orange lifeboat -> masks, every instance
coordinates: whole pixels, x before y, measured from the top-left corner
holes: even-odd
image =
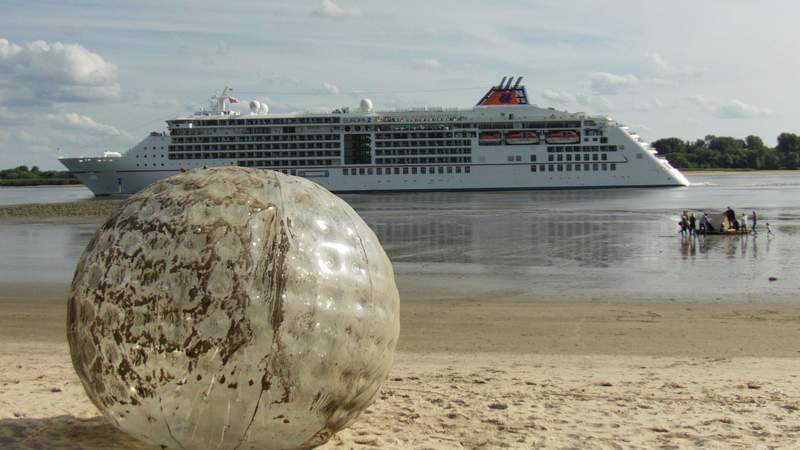
[[[505,138],[507,144],[512,145],[538,144],[540,141],[538,133],[531,131],[512,131],[506,133]]]
[[[497,132],[493,131],[487,131],[479,133],[479,144],[484,145],[489,145],[500,144],[502,141],[502,133],[498,131]]]
[[[580,136],[579,132],[571,130],[560,130],[556,131],[552,131],[546,132],[545,136],[547,144],[575,144],[580,143]]]

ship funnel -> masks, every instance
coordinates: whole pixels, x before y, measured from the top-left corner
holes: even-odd
[[[503,84],[504,85],[507,78],[507,77],[504,76],[501,81],[497,87],[501,89],[503,88]]]

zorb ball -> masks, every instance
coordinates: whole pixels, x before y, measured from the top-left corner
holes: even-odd
[[[309,448],[326,442],[334,433],[351,423],[375,398],[390,369],[399,330],[399,301],[391,264],[373,232],[345,202],[311,181],[274,172],[239,168],[216,168],[192,171],[157,182],[128,200],[96,233],[78,262],[68,305],[68,338],[73,364],[90,399],[109,421],[125,432],[143,441],[175,449],[278,449]]]

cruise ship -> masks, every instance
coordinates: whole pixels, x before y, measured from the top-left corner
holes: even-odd
[[[370,99],[363,99],[358,107],[338,109],[327,113],[270,114],[267,105],[251,100],[249,115],[232,111],[229,104],[238,102],[229,88],[212,98],[209,107],[190,116],[168,120],[166,132],[154,132],[125,153],[107,152],[99,157],[60,158],[61,163],[97,196],[133,194],[155,181],[191,169],[218,166],[238,166],[269,169],[310,179],[334,192],[566,189],[675,186],[690,185],[685,176],[633,131],[610,118],[555,110],[531,105],[521,77],[504,77],[498,85],[491,88],[472,109],[422,107],[399,111],[374,111]]]

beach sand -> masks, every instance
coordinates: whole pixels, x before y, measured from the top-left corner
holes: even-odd
[[[546,299],[469,298],[438,300],[424,297],[418,280],[400,280],[402,329],[395,366],[377,401],[351,427],[337,434],[323,448],[686,448],[742,448],[795,447],[800,438],[800,306],[756,302],[727,305],[668,302],[650,303],[606,300],[553,302]],[[87,398],[71,365],[65,335],[66,285],[0,284],[0,449],[76,448],[85,449],[152,449],[107,425]]]

